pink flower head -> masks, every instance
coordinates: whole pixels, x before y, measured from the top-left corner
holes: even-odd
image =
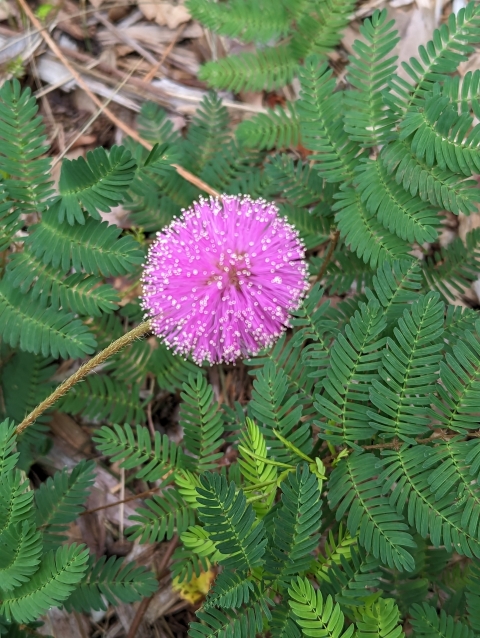
[[[143,276],[143,307],[151,321],[153,331],[178,353],[191,356],[198,363],[234,362],[238,357],[257,353],[261,348],[271,345],[288,325],[289,312],[298,308],[307,286],[307,267],[304,257],[304,248],[296,230],[283,218],[278,215],[278,209],[271,203],[239,196],[224,196],[220,201],[212,198],[208,201],[201,199],[158,234],[156,242],[151,246]]]

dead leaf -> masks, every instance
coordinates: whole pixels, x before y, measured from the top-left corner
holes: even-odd
[[[179,25],[189,21],[191,17],[186,7],[182,4],[174,4],[165,0],[139,0],[138,5],[143,14],[148,20],[152,20],[161,26],[167,25],[169,29],[176,29]]]
[[[11,10],[9,4],[6,0],[0,0],[0,22],[9,18],[11,14]]]

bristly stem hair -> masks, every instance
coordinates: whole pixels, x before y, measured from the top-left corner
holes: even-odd
[[[138,338],[145,336],[151,329],[150,320],[147,320],[136,327],[116,340],[85,363],[73,374],[57,387],[50,395],[31,411],[17,427],[16,432],[17,435],[21,434],[25,429],[35,422],[39,416],[54,404],[74,386],[98,366]]]

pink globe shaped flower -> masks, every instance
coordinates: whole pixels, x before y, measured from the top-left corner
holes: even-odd
[[[307,288],[307,270],[304,247],[295,229],[283,218],[278,215],[278,209],[271,203],[239,196],[225,196],[220,199],[200,200],[159,233],[149,252],[143,278],[142,308],[151,319],[152,331],[179,354],[190,355],[196,363],[234,362],[238,357],[255,354],[275,341],[288,325],[290,312],[297,309]]]

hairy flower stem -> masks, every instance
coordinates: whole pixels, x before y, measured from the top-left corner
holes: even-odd
[[[116,340],[84,364],[73,374],[62,383],[43,401],[31,412],[25,418],[16,428],[16,435],[21,434],[29,425],[33,424],[40,415],[54,404],[60,398],[68,392],[74,385],[80,381],[99,365],[128,345],[135,340],[145,335],[151,331],[150,319],[142,323],[135,328]]]

